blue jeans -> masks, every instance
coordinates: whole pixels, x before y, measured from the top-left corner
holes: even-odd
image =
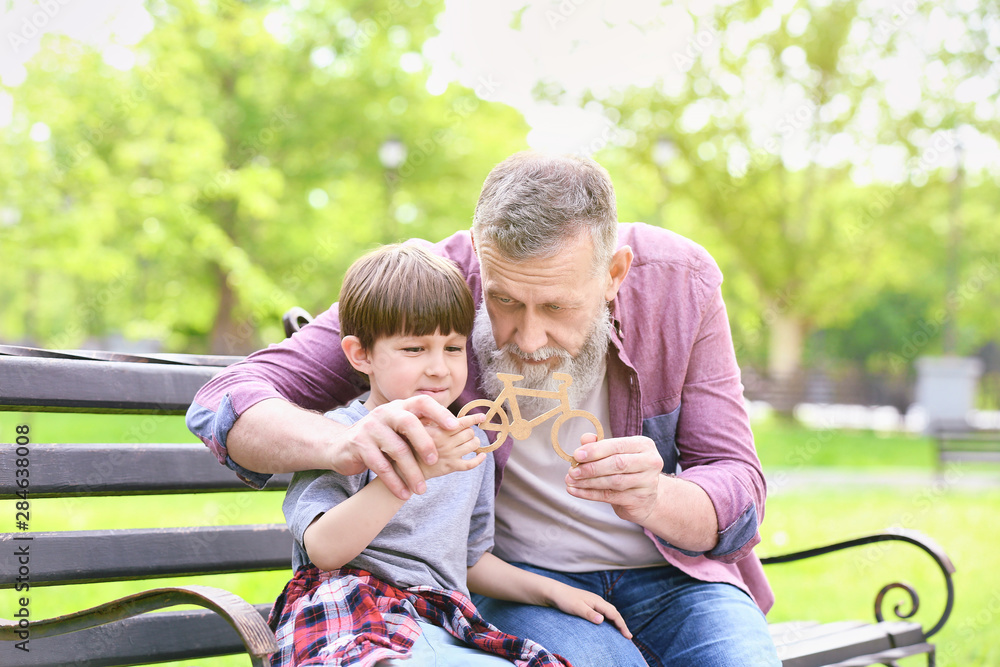
[[[418,621],[423,634],[416,638],[410,657],[406,659],[391,659],[379,661],[374,667],[510,667],[511,662],[499,656],[487,653],[467,644],[453,636],[442,628],[425,621]]]
[[[503,631],[532,639],[551,651],[561,654],[578,667],[632,667],[676,665],[682,667],[781,667],[764,615],[745,592],[729,584],[704,582],[692,578],[671,565],[627,570],[613,570],[582,573],[561,573],[514,562],[519,567],[601,595],[617,607],[634,636],[630,642],[607,620],[599,626],[552,608],[518,604],[475,595],[473,599],[483,616]]]

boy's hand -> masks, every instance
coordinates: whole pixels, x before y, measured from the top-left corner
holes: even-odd
[[[469,470],[481,464],[486,458],[486,453],[481,453],[471,458],[463,458],[476,451],[482,444],[471,427],[481,422],[485,416],[478,414],[471,414],[458,419],[459,427],[451,431],[445,431],[433,422],[425,424],[425,428],[436,444],[438,457],[434,464],[418,461],[425,479],[442,476],[452,472]]]
[[[547,595],[548,606],[555,606],[565,613],[575,615],[599,625],[606,619],[611,621],[627,639],[631,639],[632,635],[623,618],[614,605],[595,593],[576,588],[552,579],[552,586]]]

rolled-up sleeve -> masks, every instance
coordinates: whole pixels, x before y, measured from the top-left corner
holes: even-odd
[[[697,337],[692,348],[683,390],[676,438],[681,471],[678,476],[700,486],[709,496],[717,514],[719,529],[717,546],[703,554],[707,557],[730,563],[745,557],[760,540],[758,529],[764,515],[766,485],[757,454],[744,402],[740,371],[736,360],[726,311],[720,290],[716,287],[708,298]],[[699,555],[684,550],[685,555]]]
[[[262,488],[271,475],[248,470],[232,460],[228,453],[227,437],[236,420],[250,407],[268,398],[280,398],[306,409],[324,412],[352,400],[365,390],[363,379],[350,366],[341,350],[337,308],[336,304],[288,339],[251,355],[244,360],[226,368],[198,391],[187,413],[186,423],[189,429],[207,445],[221,463],[234,470],[243,481],[256,488]]]

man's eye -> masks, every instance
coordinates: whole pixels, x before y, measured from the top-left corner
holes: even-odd
[[[508,304],[512,303],[512,299],[505,297],[498,296],[494,298],[499,302],[503,304]]]
[[[549,310],[553,311],[557,311],[562,310],[562,307],[557,305],[551,304],[547,306]]]

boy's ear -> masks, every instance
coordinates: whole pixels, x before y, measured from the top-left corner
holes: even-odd
[[[371,362],[367,352],[362,345],[360,339],[356,336],[344,336],[341,341],[341,345],[347,359],[355,369],[364,374],[369,374],[371,370]]]

